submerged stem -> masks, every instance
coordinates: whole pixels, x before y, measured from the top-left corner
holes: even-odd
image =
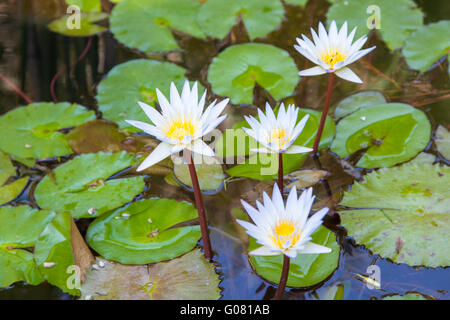
[[[279,153],[278,156],[278,187],[281,193],[283,194],[284,187],[283,176],[283,166],[282,157],[282,153]]]
[[[284,260],[283,261],[283,265],[282,272],[279,284],[276,292],[274,298],[274,300],[280,300],[282,297],[287,283],[289,271],[290,262],[290,258],[288,256],[284,255],[283,256]]]
[[[183,153],[188,163],[189,170],[193,187],[196,206],[198,213],[200,226],[202,235],[202,239],[204,248],[204,255],[207,260],[212,260],[212,253],[210,241],[209,236],[208,228],[205,211],[203,205],[202,197],[197,176],[195,167],[191,153],[188,149],[184,149]]]
[[[328,86],[327,93],[323,109],[319,126],[314,143],[313,150],[313,154],[316,156],[321,137],[324,127],[326,119],[326,117],[328,113],[329,105],[332,91],[334,78],[335,77],[334,73],[330,73],[329,81]]]

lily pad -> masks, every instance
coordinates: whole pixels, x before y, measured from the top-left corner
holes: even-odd
[[[309,1],[307,0],[283,0],[287,3],[297,5],[302,7],[306,5],[305,4]]]
[[[407,38],[402,52],[405,57],[408,64],[411,68],[424,72],[428,70],[434,63],[443,57],[448,56],[450,49],[450,38],[448,35],[448,30],[450,30],[450,20],[443,20],[438,22],[423,26],[417,30]]]
[[[277,178],[278,166],[278,154],[251,154],[250,158],[243,162],[227,170],[226,173],[232,176],[246,177],[259,180],[271,180]],[[308,109],[300,109],[298,117],[298,122],[308,113],[310,116],[302,132],[293,144],[302,146],[312,147],[320,120],[321,113],[317,111]],[[306,154],[283,154],[283,173],[287,174],[299,169],[301,165],[306,159],[308,155]],[[319,150],[326,148],[330,145],[335,133],[335,125],[331,118],[327,116],[323,133],[319,146]],[[239,155],[246,155],[250,154],[250,148],[257,148],[258,144],[254,139],[245,134],[241,128],[241,140],[236,141],[238,146],[241,150]],[[224,154],[228,157],[233,155],[234,150],[228,145],[226,140],[222,142],[219,140],[216,146],[217,154]],[[247,122],[243,121],[238,123],[234,129],[238,129],[244,126],[248,126]],[[231,135],[227,137],[230,139]]]
[[[28,181],[28,177],[24,177],[14,181],[8,184],[5,184],[10,177],[15,175],[16,171],[9,158],[9,156],[0,151],[0,205],[8,202],[12,200],[18,196],[22,191],[26,185]]]
[[[383,300],[428,300],[426,297],[421,294],[415,293],[407,293],[409,294],[401,295],[397,294],[391,295],[386,296],[381,299]]]
[[[102,12],[82,12],[78,21],[71,15],[66,15],[62,17],[51,22],[47,27],[52,31],[66,36],[77,37],[85,37],[94,35],[98,34],[107,30],[107,28],[93,23],[109,18],[107,14]]]
[[[450,160],[450,133],[444,126],[440,125],[439,126],[436,131],[436,135],[435,142],[438,150],[440,154],[446,158],[448,160]]]
[[[25,158],[41,159],[66,155],[72,153],[72,151],[67,142],[66,135],[58,131],[58,130],[75,126],[95,118],[94,111],[89,111],[80,105],[65,103],[34,103],[27,106],[14,109],[0,117],[0,149],[14,157]]]
[[[73,5],[77,6],[84,12],[97,12],[101,11],[101,0],[65,0],[65,2],[69,5]]]
[[[329,9],[327,15],[327,21],[335,20],[338,25],[342,25],[346,20],[350,28],[358,27],[354,38],[358,38],[366,34],[370,31],[367,26],[371,24],[375,27],[378,19],[380,29],[374,29],[381,34],[382,38],[391,50],[403,47],[406,38],[415,30],[421,27],[423,23],[423,14],[413,0],[379,0],[375,1],[371,0],[336,0]]]
[[[365,246],[370,250],[384,258],[388,258],[397,263],[405,263],[412,266],[419,266],[434,267],[450,265],[450,249],[448,245],[450,230],[450,192],[448,186],[450,167],[423,163],[419,164],[412,162],[397,167],[381,169],[368,174],[361,183],[357,182],[352,186],[351,191],[345,193],[341,205],[356,209],[343,210],[339,212],[342,225],[348,230],[348,235],[354,238],[357,243]]]
[[[208,0],[198,9],[197,21],[203,32],[210,36],[221,39],[225,37],[241,17],[251,40],[258,37],[263,37],[276,28],[282,22],[284,15],[284,8],[280,1],[266,0],[248,0],[244,1],[238,0]],[[220,18],[217,17],[220,12]]]
[[[339,256],[340,249],[333,232],[321,226],[312,234],[312,242],[332,248],[332,252],[325,254],[299,254],[295,259],[291,259],[287,286],[292,287],[308,287],[316,284],[328,278],[338,266]],[[250,260],[255,270],[259,275],[273,283],[278,283],[280,279],[283,262],[283,255],[275,256],[250,256]],[[248,251],[254,250],[261,245],[256,243],[254,238],[250,238]]]
[[[92,269],[87,275],[87,279],[81,288],[82,295],[80,299],[105,300],[213,300],[221,298],[219,284],[220,280],[214,269],[214,265],[206,261],[198,248],[186,254],[167,262],[157,263],[149,266],[145,265],[123,265],[97,257],[97,265],[104,265],[104,267]]]
[[[157,102],[157,98],[155,89],[158,88],[164,95],[169,96],[170,83],[173,81],[178,88],[181,88],[185,80],[185,69],[179,67],[172,63],[141,59],[137,59],[115,66],[101,82],[98,88],[97,99],[100,111],[103,113],[103,118],[113,121],[119,124],[120,128],[127,128],[128,131],[134,132],[139,131],[127,123],[123,120],[130,119],[149,122],[148,118],[139,106],[138,101],[144,102],[152,106]],[[199,91],[203,90],[200,85]]]
[[[348,115],[362,108],[374,105],[386,103],[386,99],[380,92],[376,91],[363,91],[349,96],[340,101],[336,107],[334,113],[336,119],[339,119]]]
[[[363,108],[342,119],[338,124],[336,129],[337,133],[330,150],[343,158],[361,149],[367,149],[357,164],[358,167],[367,168],[388,167],[411,159],[424,149],[429,141],[431,129],[430,123],[425,114],[421,111],[409,105],[400,103],[387,103]]]
[[[179,47],[172,35],[171,29],[177,30],[198,37],[204,37],[203,33],[197,24],[196,20],[197,12],[201,4],[199,1],[186,0],[128,0],[119,2],[112,11],[110,21],[112,32],[117,39],[128,47],[134,48],[146,53],[167,51],[179,49]]]
[[[298,71],[294,61],[290,56],[288,52],[271,45],[258,43],[243,44],[230,46],[213,59],[212,63],[209,68],[208,79],[212,86],[212,91],[219,95],[229,97],[234,104],[251,104],[253,100],[253,89],[256,82],[264,88],[277,100],[283,98],[292,94],[299,80]]]
[[[329,172],[322,170],[298,170],[300,171],[295,171],[287,175],[287,179],[291,181],[286,187],[286,189],[290,189],[295,186],[297,189],[301,189],[309,187],[314,185],[318,183],[322,179],[328,175],[329,175]]]
[[[214,193],[219,191],[223,185],[223,183],[225,176],[222,167],[220,163],[216,158],[205,156],[201,156],[201,159],[196,160],[194,156],[194,160],[197,176],[199,181],[199,185],[201,190],[208,191],[208,193]],[[184,185],[192,188],[192,182],[187,163],[182,159],[182,158],[178,158],[174,163],[174,175],[176,179]]]
[[[110,210],[117,208],[130,201],[138,194],[143,191],[145,185],[142,177],[132,177],[117,179],[106,179],[114,174],[134,164],[134,158],[124,152],[118,153],[100,153],[84,154],[73,159],[61,165],[53,170],[53,174],[45,176],[37,186],[35,192],[35,199],[40,207],[53,210],[57,212],[70,211],[74,218],[85,218],[96,217]]]
[[[39,210],[26,206],[21,206],[13,207],[5,206],[0,208],[0,287],[5,287],[17,281],[24,281],[35,286],[45,280],[38,270],[34,262],[32,253],[22,248],[33,247],[37,238],[47,224],[53,217],[55,213],[45,210]]]
[[[90,246],[105,258],[125,264],[141,264],[157,262],[174,258],[193,249],[201,236],[199,226],[173,227],[177,224],[197,218],[197,211],[192,204],[169,199],[157,198],[137,201],[124,208],[118,209],[95,220],[88,229],[87,236]]]
[[[80,295],[80,291],[71,280],[71,276],[70,267],[75,265],[75,261],[71,243],[71,217],[69,212],[63,212],[56,215],[50,223],[45,228],[37,240],[35,246],[34,257],[37,265],[40,271],[48,282],[62,289],[63,291],[75,296]]]

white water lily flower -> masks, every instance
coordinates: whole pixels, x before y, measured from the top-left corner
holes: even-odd
[[[311,148],[295,145],[293,143],[302,131],[309,117],[309,114],[303,117],[300,122],[296,125],[299,109],[293,105],[289,105],[286,111],[283,102],[280,106],[277,118],[275,115],[270,105],[266,102],[266,115],[258,108],[259,121],[252,116],[243,116],[252,129],[242,128],[247,134],[264,146],[258,149],[252,149],[250,151],[266,153],[304,153],[312,151]]]
[[[177,153],[184,149],[208,156],[214,156],[214,152],[201,138],[217,127],[226,117],[226,115],[219,116],[228,103],[229,99],[226,99],[216,104],[216,100],[213,102],[204,110],[206,95],[206,89],[199,102],[198,99],[198,93],[197,82],[195,82],[191,90],[188,82],[186,79],[182,92],[180,96],[174,83],[172,82],[170,88],[170,103],[166,98],[157,88],[156,90],[157,98],[162,111],[161,114],[154,108],[142,102],[138,102],[140,106],[154,124],[150,124],[139,121],[129,120],[124,120],[130,124],[159,139],[161,142],[145,160],[140,165],[137,169],[137,172],[143,170],[157,163],[172,154]]]
[[[254,238],[262,246],[250,252],[249,255],[259,255],[266,256],[284,254],[290,258],[294,258],[299,254],[315,254],[328,253],[332,251],[330,248],[317,244],[311,242],[311,234],[322,224],[322,220],[328,211],[328,208],[321,209],[308,219],[308,216],[315,198],[312,194],[312,188],[305,190],[298,199],[295,185],[291,190],[285,205],[281,194],[277,185],[275,184],[273,190],[272,200],[264,191],[263,196],[264,204],[256,201],[258,211],[243,200],[241,201],[248,214],[255,224],[240,220],[236,221],[245,228],[247,233]]]
[[[326,31],[322,23],[319,23],[319,36],[311,27],[311,32],[313,37],[314,43],[304,35],[302,34],[303,39],[297,38],[298,45],[294,45],[296,50],[318,66],[298,72],[300,76],[311,76],[334,72],[338,76],[346,80],[358,83],[362,83],[361,79],[350,69],[346,66],[361,58],[373,50],[376,46],[362,50],[360,50],[368,38],[364,36],[352,43],[356,30],[356,26],[347,37],[347,22],[345,22],[339,31],[334,20],[331,23],[329,32]]]

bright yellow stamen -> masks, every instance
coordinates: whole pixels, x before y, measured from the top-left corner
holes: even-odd
[[[345,55],[339,50],[335,49],[331,49],[320,56],[320,58],[324,63],[328,65],[331,70],[334,68],[334,65],[346,59],[346,55]]]
[[[300,236],[300,232],[296,230],[296,225],[291,221],[285,220],[281,220],[273,229],[273,235],[271,235],[271,239],[278,248],[282,248],[287,241],[291,241],[291,246],[296,244],[295,243],[299,240]]]
[[[168,138],[179,141],[181,142],[185,137],[194,135],[196,130],[196,124],[191,121],[191,120],[180,119],[172,122],[165,131],[166,134]]]
[[[289,139],[286,134],[286,132],[285,130],[281,128],[279,128],[271,130],[270,134],[269,143],[273,143],[277,145],[279,149],[282,149],[285,144],[289,141]]]

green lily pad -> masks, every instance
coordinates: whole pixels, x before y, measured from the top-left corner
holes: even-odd
[[[65,2],[69,5],[73,5],[77,6],[84,12],[97,12],[101,11],[101,0],[65,0]]]
[[[338,25],[342,25],[346,20],[350,28],[358,27],[355,35],[355,39],[361,37],[369,32],[367,25],[373,23],[374,17],[377,16],[377,12],[373,10],[367,13],[369,8],[379,8],[379,17],[380,29],[376,29],[381,35],[388,47],[392,50],[403,47],[406,38],[415,30],[421,27],[423,23],[423,14],[413,0],[379,0],[375,1],[371,0],[336,0],[329,9],[327,15],[327,21],[335,20]]]
[[[198,37],[204,37],[203,33],[197,24],[196,20],[197,12],[201,4],[199,1],[187,0],[126,0],[117,4],[112,11],[110,22],[112,32],[117,39],[128,47],[134,48],[146,53],[167,51],[179,49],[179,47],[172,35],[171,29],[177,30]]]
[[[380,92],[376,91],[363,91],[349,96],[340,101],[335,108],[334,113],[336,119],[340,119],[362,108],[374,105],[386,103],[386,99]]]
[[[215,158],[206,156],[202,156],[202,159],[198,161],[194,159],[195,166],[200,188],[202,190],[212,192],[216,192],[221,189],[225,176],[221,165],[219,161]],[[176,179],[184,185],[192,188],[192,182],[190,174],[188,165],[181,158],[174,162],[174,175]]]
[[[145,185],[142,176],[105,180],[114,174],[134,164],[134,158],[124,152],[118,153],[100,153],[84,154],[73,159],[61,165],[53,170],[53,177],[48,175],[43,178],[36,188],[35,193],[35,199],[40,207],[53,210],[57,212],[70,211],[74,218],[85,218],[96,217],[110,210],[117,208],[130,201],[138,194],[142,192]]]
[[[12,200],[18,196],[22,192],[28,181],[28,177],[24,177],[16,180],[10,183],[5,185],[5,182],[12,176],[16,174],[16,171],[9,158],[9,156],[0,151],[0,205],[4,204]]]
[[[51,22],[47,27],[52,31],[66,36],[77,37],[85,37],[94,35],[103,32],[107,30],[107,28],[93,23],[109,18],[107,14],[102,12],[82,12],[78,21],[71,15],[66,15],[62,17]],[[76,24],[79,22],[79,25]]]
[[[123,265],[97,257],[97,264],[104,267],[92,269],[86,276],[87,280],[81,287],[82,295],[80,299],[87,300],[189,300],[215,300],[221,298],[219,284],[220,280],[214,269],[214,265],[206,261],[198,248],[178,258],[165,262],[157,263],[149,266],[145,265]]]
[[[120,128],[127,128],[128,131],[134,132],[139,131],[123,120],[129,119],[150,122],[148,118],[139,106],[138,101],[144,102],[152,106],[157,102],[157,98],[155,89],[158,88],[164,95],[169,96],[170,83],[173,81],[180,90],[185,82],[185,69],[179,67],[172,63],[141,59],[134,60],[115,66],[101,82],[98,87],[97,99],[100,111],[103,113],[103,118],[113,121],[119,124]],[[200,92],[204,89],[199,85]]]
[[[448,56],[450,49],[450,39],[448,36],[448,30],[450,30],[450,20],[443,20],[438,22],[423,26],[417,30],[407,38],[402,52],[405,57],[408,64],[411,68],[424,72],[428,70],[433,64],[444,56]]]
[[[229,0],[225,1],[219,0],[208,0],[202,5],[198,11],[197,20],[199,25],[204,33],[216,38],[223,39],[237,22],[241,16],[249,36],[251,40],[258,37],[263,37],[276,28],[280,24],[284,17],[284,8],[280,1],[266,0],[248,0],[244,1],[236,0]],[[220,12],[220,18],[217,17]]]
[[[421,111],[409,105],[400,103],[387,103],[363,108],[342,119],[338,124],[336,130],[336,137],[331,147],[331,151],[343,158],[359,150],[368,148],[357,164],[358,167],[367,168],[388,167],[411,159],[424,149],[429,141],[431,128],[430,123],[425,114]]]
[[[127,207],[118,209],[95,220],[90,226],[87,233],[87,238],[91,247],[107,259],[117,261],[124,264],[141,264],[157,262],[174,258],[193,249],[201,236],[199,226],[172,227],[182,222],[197,218],[197,212],[192,204],[169,199],[157,198],[135,201]]]
[[[226,171],[230,176],[246,177],[259,180],[271,180],[277,178],[278,166],[278,154],[252,154],[250,158]],[[234,145],[229,142],[233,140],[233,134],[237,135],[237,144],[239,152],[237,155],[241,156],[250,154],[250,148],[258,148],[258,143],[252,138],[247,135],[241,128],[240,131],[231,132],[227,129],[222,140],[220,138],[216,145],[217,155],[224,155],[228,157],[232,156],[236,150],[231,147]],[[320,120],[321,113],[317,111],[309,109],[300,109],[298,117],[298,122],[308,113],[310,116],[303,130],[294,143],[296,145],[312,147]],[[283,173],[287,174],[299,169],[309,154],[303,154],[283,154]],[[330,145],[335,133],[335,124],[331,118],[327,116],[323,133],[318,149],[325,149]],[[246,121],[237,123],[234,129],[235,130],[248,125]]]
[[[299,80],[298,71],[294,61],[290,56],[288,52],[274,46],[260,43],[243,44],[230,46],[213,59],[212,63],[209,68],[208,79],[212,86],[212,91],[219,95],[229,97],[234,104],[251,104],[253,100],[253,89],[256,82],[265,89],[277,100],[283,98],[292,94]]]
[[[94,112],[88,110],[81,106],[64,102],[59,104],[47,103],[34,103],[27,106],[14,109],[0,117],[0,149],[14,157],[25,158],[41,159],[66,155],[72,153],[72,151],[67,142],[65,135],[57,130],[74,126],[95,118]]]
[[[338,266],[340,248],[336,241],[336,237],[333,232],[321,226],[312,234],[312,242],[332,248],[332,252],[325,254],[299,254],[295,259],[291,259],[287,286],[292,287],[308,287],[316,284],[328,278]],[[283,255],[275,256],[250,256],[250,260],[255,270],[259,275],[273,283],[278,283],[280,279],[283,262]],[[260,246],[254,238],[250,238],[248,251],[253,250]]]
[[[35,286],[45,280],[38,270],[34,262],[32,253],[21,248],[33,247],[37,238],[47,224],[53,217],[55,213],[45,210],[39,210],[26,206],[21,206],[13,207],[5,206],[0,208],[0,287],[5,287],[17,281],[24,281]]]
[[[436,131],[436,136],[435,141],[437,148],[437,149],[442,156],[443,156],[448,160],[450,160],[450,133],[444,126],[440,125],[439,126]]]
[[[297,5],[302,7],[306,5],[305,4],[309,1],[307,0],[285,0],[286,3]]]
[[[450,230],[450,192],[448,186],[450,167],[423,163],[419,164],[412,162],[397,167],[381,169],[366,175],[363,182],[357,182],[352,186],[351,191],[345,193],[341,205],[356,209],[343,210],[339,212],[342,225],[348,230],[348,235],[354,238],[357,243],[365,246],[370,250],[384,258],[388,258],[397,263],[405,263],[412,266],[421,266],[434,267],[450,265],[450,249],[448,245]]]
[[[65,292],[75,296],[81,295],[78,287],[76,288],[71,280],[71,276],[70,267],[75,265],[75,261],[72,248],[71,239],[71,217],[69,212],[63,212],[56,215],[50,223],[45,228],[37,240],[35,246],[34,256],[36,264],[43,275],[48,282],[60,288]]]
[[[407,293],[409,294],[402,295],[396,294],[383,297],[382,300],[428,300],[426,297],[421,294],[415,293]]]

